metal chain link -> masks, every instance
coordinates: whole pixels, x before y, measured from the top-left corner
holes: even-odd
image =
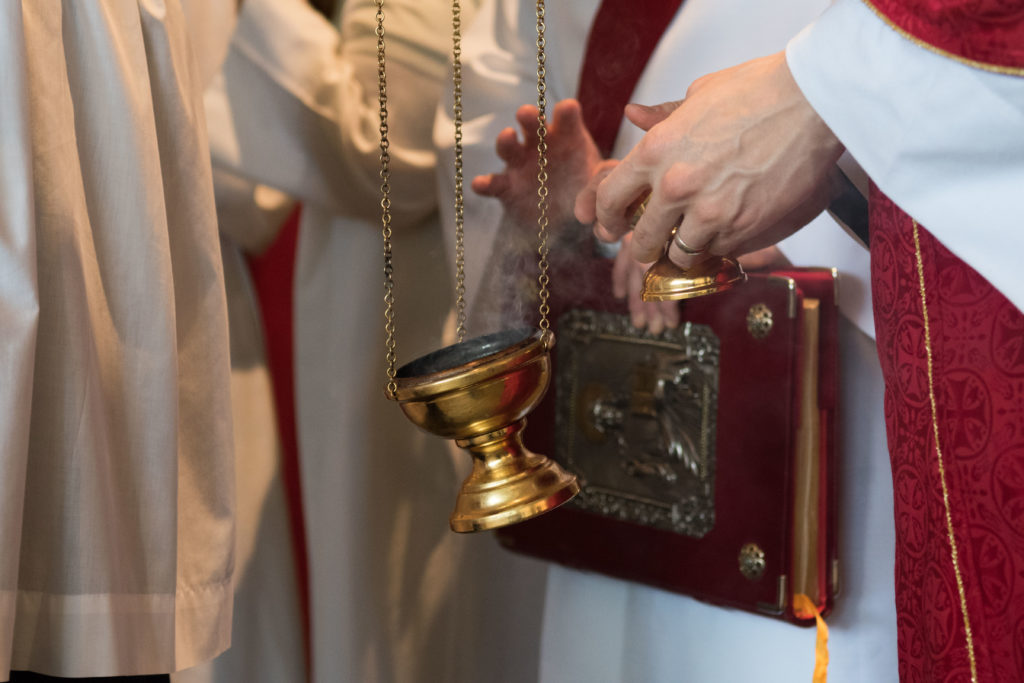
[[[394,400],[397,387],[395,380],[397,359],[396,351],[394,298],[394,285],[392,255],[392,242],[390,184],[390,156],[389,149],[385,46],[383,0],[375,0],[376,5],[379,113],[380,121],[380,169],[379,174],[381,181],[382,234],[384,243],[385,339],[387,374],[386,397]]]
[[[550,295],[548,287],[550,280],[548,273],[549,265],[548,258],[549,246],[547,241],[548,233],[548,223],[549,193],[547,185],[548,176],[546,109],[547,101],[546,97],[545,12],[545,0],[537,0],[536,9],[537,31],[537,69],[538,147],[538,205],[539,212],[538,223],[539,308],[540,319],[539,326],[544,334],[549,334],[550,323],[548,319],[550,308],[548,301]]]
[[[463,131],[461,41],[461,9],[459,0],[452,0],[453,34],[453,113],[455,132],[454,156],[455,178],[455,192],[456,304],[457,342],[463,342],[466,336],[465,269],[463,174]]]
[[[385,322],[387,378],[386,395],[393,399],[398,388],[395,381],[397,358],[396,353],[390,186],[390,165],[383,0],[376,0],[379,114],[380,118],[380,163],[382,223],[382,234],[384,242]],[[548,334],[550,326],[548,241],[549,207],[546,110],[545,0],[537,0],[537,15],[538,171],[538,223],[539,309],[541,330]],[[457,329],[458,341],[463,341],[466,333],[463,168],[462,139],[461,9],[459,0],[453,0],[453,110],[455,125],[455,184]]]

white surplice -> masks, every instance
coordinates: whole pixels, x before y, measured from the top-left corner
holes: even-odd
[[[246,0],[224,69],[226,99],[207,102],[211,118],[223,117],[235,133],[212,141],[215,164],[285,191],[303,203],[295,281],[296,387],[300,458],[311,577],[313,678],[316,682],[371,681],[382,683],[521,683],[535,677],[542,594],[531,590],[542,576],[540,564],[501,553],[490,537],[453,535],[446,522],[469,457],[460,452],[454,460],[444,441],[419,432],[384,395],[383,264],[379,206],[377,68],[374,5],[368,0],[351,0],[344,5],[341,36],[302,0]],[[389,0],[386,7],[398,342],[400,363],[440,346],[442,324],[451,305],[452,285],[435,211],[435,155],[431,135],[434,108],[447,72],[451,35],[450,4],[443,0]],[[475,3],[463,3],[466,23]]]
[[[181,4],[177,0],[95,1],[24,0],[0,4],[0,358],[0,680],[13,668],[71,677],[143,674],[172,671],[213,657],[229,645],[233,532],[233,478],[227,318],[201,94],[204,50],[193,53]]]
[[[657,683],[663,681],[809,681],[813,667],[814,631],[744,612],[708,605],[691,598],[603,576],[550,565],[547,579],[539,679],[545,683],[606,682]],[[796,265],[841,267],[841,404],[840,555],[844,587],[830,620],[831,681],[872,683],[897,680],[893,562],[892,490],[881,407],[882,380],[872,336],[867,252],[824,216],[780,246]],[[827,5],[823,0],[765,3],[742,0],[687,0],[664,34],[630,100],[647,104],[682,98],[690,82],[702,74],[784,48],[787,39]],[[503,164],[494,153],[494,138],[502,128],[513,125],[516,107],[536,100],[532,5],[501,1],[486,4],[464,42],[465,177],[501,170]],[[553,4],[547,8],[548,103],[575,96],[585,41],[599,0]],[[468,291],[476,292],[491,251],[500,247],[501,206],[496,200],[466,197]],[[621,158],[643,133],[624,122],[612,155]],[[470,326],[487,324],[486,314],[494,302],[474,301]],[[442,111],[434,134],[441,145],[450,138],[451,117]],[[442,177],[442,197],[452,191],[452,177]]]
[[[273,242],[295,204],[282,193],[214,169],[214,186],[228,309],[231,356],[231,388],[236,480],[236,522],[232,648],[215,659],[172,675],[172,683],[302,683],[306,669],[301,600],[288,503],[282,476],[282,450],[259,307],[245,256],[261,254]],[[211,118],[209,132],[211,139],[220,134]],[[220,86],[221,78],[207,89],[207,97]]]
[[[1020,199],[1024,194],[1024,77],[981,70],[927,50],[899,35],[859,0],[840,0],[789,44],[786,57],[794,78],[809,102],[879,188],[953,252],[979,272],[1019,308],[1024,311],[1024,281],[1019,272],[1019,258],[1024,249]]]

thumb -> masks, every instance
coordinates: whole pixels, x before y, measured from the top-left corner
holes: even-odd
[[[647,131],[652,127],[665,119],[681,105],[683,100],[667,102],[651,106],[633,103],[626,105],[624,112],[626,117],[635,125],[643,130]]]

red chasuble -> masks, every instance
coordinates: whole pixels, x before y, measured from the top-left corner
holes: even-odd
[[[886,22],[918,44],[991,70],[1024,73],[1024,0],[865,0]]]
[[[973,659],[978,681],[1004,682],[1024,680],[1024,315],[996,289],[874,188],[871,199],[872,284],[878,348],[885,380],[885,414],[893,474],[896,533],[896,589],[901,682],[970,682]]]
[[[992,285],[874,187],[870,211],[872,280],[877,342],[885,381],[885,415],[893,475],[896,534],[896,591],[901,682],[1024,681],[1024,315]],[[867,3],[891,26],[916,44],[975,67],[1024,77],[1024,0],[871,0]]]

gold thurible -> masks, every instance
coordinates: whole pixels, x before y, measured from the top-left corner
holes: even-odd
[[[453,0],[453,71],[455,134],[456,296],[457,342],[396,369],[393,279],[391,257],[390,196],[383,0],[377,0],[377,19],[381,152],[382,229],[385,259],[385,324],[388,398],[396,400],[407,417],[420,428],[453,441],[473,457],[473,469],[462,486],[449,522],[453,531],[464,532],[492,529],[522,521],[557,507],[579,493],[577,478],[543,455],[532,453],[523,445],[521,435],[529,412],[540,402],[551,380],[550,352],[555,340],[548,321],[547,204],[547,157],[545,112],[544,1],[537,0],[538,56],[538,165],[540,329],[511,329],[465,341],[462,149],[461,13],[458,0]]]

